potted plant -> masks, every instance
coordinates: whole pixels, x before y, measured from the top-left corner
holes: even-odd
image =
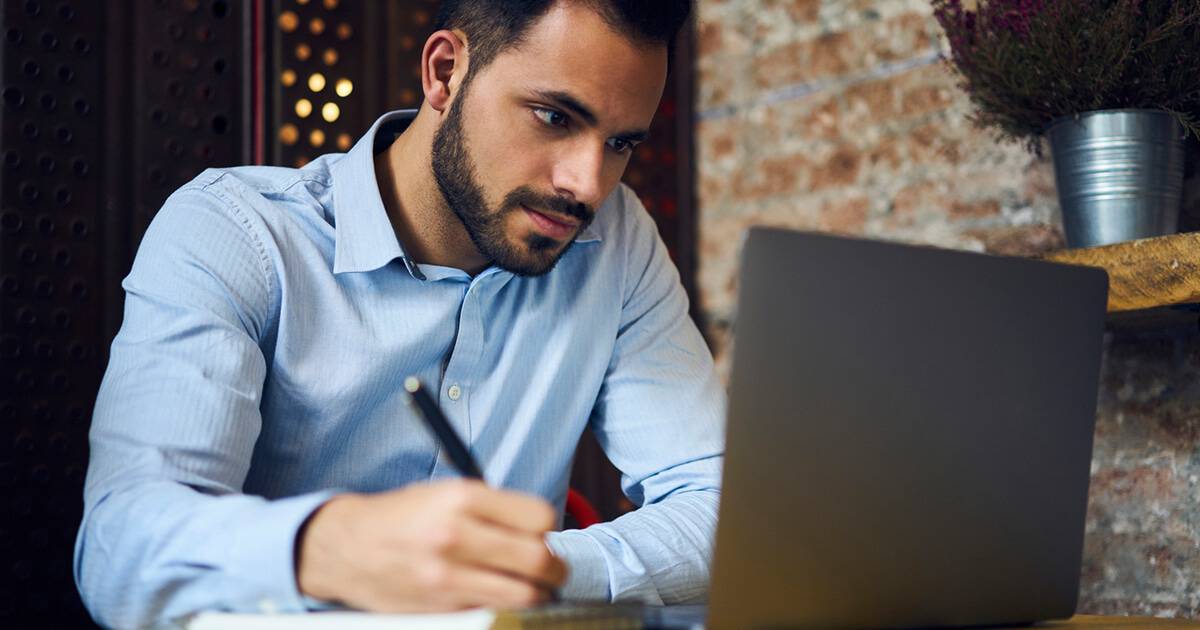
[[[1200,135],[1200,0],[932,0],[934,14],[947,35],[951,62],[975,108],[974,121],[1039,152],[1041,137],[1049,139],[1067,243],[1073,247],[1090,246],[1175,232],[1179,209],[1184,163],[1183,141],[1187,134]]]

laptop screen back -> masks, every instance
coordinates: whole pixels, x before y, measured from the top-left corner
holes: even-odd
[[[756,227],[745,241],[734,342],[727,449],[709,616],[710,627],[910,627],[1024,622],[1071,616],[1077,599],[1108,276],[1098,269]]]

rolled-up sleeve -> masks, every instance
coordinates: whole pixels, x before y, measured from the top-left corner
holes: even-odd
[[[198,186],[180,190],[168,200],[146,233],[131,272],[123,284],[127,296],[123,325],[112,346],[110,361],[96,403],[90,437],[91,454],[85,489],[85,512],[75,546],[74,575],[86,605],[97,621],[111,627],[145,627],[205,609],[262,610],[303,610],[303,603],[295,581],[293,552],[296,530],[330,493],[319,493],[272,501],[240,493],[261,426],[259,406],[267,364],[259,344],[272,328],[277,292],[268,256],[235,202]]]
[[[717,513],[724,442],[725,392],[714,371],[711,354],[688,313],[688,301],[677,272],[650,218],[630,191],[624,189],[627,204],[633,205],[631,226],[624,232],[629,244],[621,321],[613,356],[590,423],[602,447],[621,473],[624,492],[640,508],[611,522],[548,535],[550,549],[568,562],[572,572],[562,594],[571,599],[626,601],[637,600],[656,604],[696,602],[706,600]]]

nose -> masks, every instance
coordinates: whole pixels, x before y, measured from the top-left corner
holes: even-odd
[[[603,143],[582,143],[574,143],[570,148],[559,155],[553,171],[553,185],[557,194],[594,207],[598,206],[604,189],[604,169],[605,147]]]

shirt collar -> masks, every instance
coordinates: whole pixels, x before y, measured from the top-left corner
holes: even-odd
[[[335,234],[334,273],[371,271],[382,267],[397,258],[408,260],[397,238],[381,197],[375,171],[374,156],[388,147],[416,116],[417,110],[394,110],[381,116],[340,161],[331,168],[334,210],[336,221]],[[600,234],[594,222],[579,233],[576,243],[601,241]]]
[[[334,210],[336,221],[335,234],[334,273],[371,271],[382,267],[398,257],[403,258],[405,254],[398,240],[382,200],[375,172],[374,159],[377,140],[385,149],[416,115],[416,110],[397,110],[381,116],[340,161],[331,168]]]

